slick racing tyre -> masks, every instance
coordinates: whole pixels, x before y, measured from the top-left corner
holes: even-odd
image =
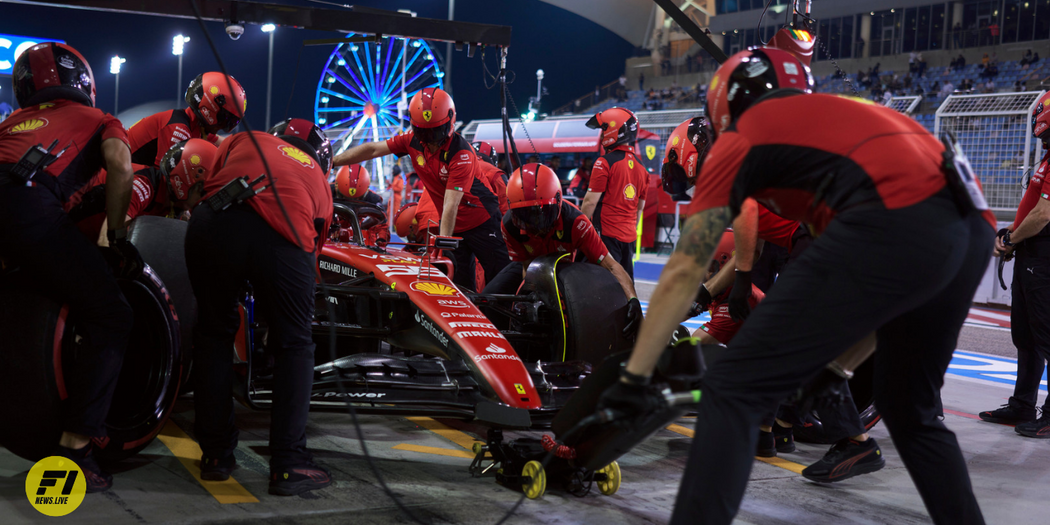
[[[62,363],[72,362],[78,338],[75,316],[56,302],[32,293],[6,290],[0,292],[0,397],[0,445],[28,460],[35,461],[49,455],[61,434],[61,401],[67,396]],[[95,443],[100,458],[115,461],[133,455],[150,443],[166,422],[177,395],[182,372],[179,326],[174,306],[158,277],[147,267],[140,279],[118,281],[124,294],[134,313],[134,322],[106,424],[108,437]]]
[[[567,258],[558,263],[556,273],[558,288],[565,315],[565,334],[566,352],[563,360],[581,360],[594,364],[602,362],[608,355],[632,348],[632,343],[621,333],[626,323],[627,300],[622,288],[609,271],[595,264],[567,262]]]
[[[184,371],[182,381],[183,391],[188,382],[191,371],[192,347],[192,336],[197,314],[197,306],[186,267],[184,249],[184,243],[188,222],[180,220],[154,216],[143,216],[135,219],[129,224],[129,237],[143,258],[144,262],[151,267],[163,283],[175,306],[179,321],[182,363]]]

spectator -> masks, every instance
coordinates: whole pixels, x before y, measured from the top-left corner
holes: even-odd
[[[953,70],[957,69],[958,62],[956,58],[952,58],[949,65],[949,70]]]
[[[966,65],[966,60],[962,54],[963,53],[960,53],[957,59],[957,68],[960,72]]]
[[[866,80],[863,70],[858,70],[857,76],[856,77],[858,85],[864,85]]]
[[[600,99],[601,95],[601,91],[600,86],[596,85],[594,93],[594,103],[598,103]]]
[[[1026,91],[1026,83],[1020,80],[1016,80],[1014,84],[1014,88],[1016,92],[1022,92]]]
[[[997,65],[998,63],[998,57],[996,52],[992,51],[990,58],[990,64],[993,65]]]
[[[993,20],[991,25],[988,26],[989,32],[989,41],[991,45],[996,45],[999,38],[999,26],[996,21]]]
[[[627,77],[622,73],[618,80],[619,86],[617,97],[620,101],[626,100],[626,89]]]
[[[644,86],[645,78],[644,72],[642,72],[639,77],[638,81],[639,91],[643,91],[644,90]]]
[[[1026,52],[1023,57],[1019,62],[1020,65],[1025,66],[1031,63],[1032,61],[1032,50],[1029,48]]]
[[[904,77],[902,81],[903,83],[903,87],[906,89],[911,88],[912,82],[912,78],[910,74]]]
[[[929,91],[935,93],[940,91],[940,83],[939,81],[935,81],[932,85]]]
[[[873,78],[877,78],[879,76],[880,70],[880,63],[876,63],[876,64],[869,75],[869,77]]]
[[[909,55],[909,73],[917,73],[918,67],[917,58],[917,54],[914,50]]]
[[[892,98],[893,98],[893,94],[891,90],[887,90],[884,94],[882,104],[885,106],[890,106]]]
[[[946,81],[942,88],[940,90],[939,95],[942,97],[946,97],[954,91],[955,87],[950,81]]]
[[[538,154],[535,154],[531,155],[527,158],[526,163],[539,163],[541,162],[540,157]]]
[[[917,70],[918,77],[924,77],[925,72],[927,67],[927,63],[923,57],[922,53],[918,53],[917,58]]]
[[[995,86],[994,81],[989,78],[989,79],[986,84],[985,82],[982,92],[985,93],[994,93],[995,91]]]
[[[989,55],[986,53],[984,53],[982,58],[981,61],[982,67],[986,67],[985,68],[989,65],[990,61]]]
[[[551,169],[556,175],[561,166],[561,159],[559,155],[555,155],[550,158],[547,164]]]

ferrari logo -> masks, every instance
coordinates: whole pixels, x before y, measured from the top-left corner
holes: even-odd
[[[424,166],[425,162],[423,157],[420,155],[419,157],[418,155],[416,161],[419,166]]]
[[[561,230],[557,230],[556,232],[556,236],[560,239],[562,239],[564,234],[565,233]]]
[[[523,385],[521,384],[514,384],[515,389],[519,395],[525,395],[526,391]]]
[[[625,198],[629,200],[633,200],[637,194],[637,190],[633,184],[628,184],[624,189],[623,193]]]
[[[535,250],[530,245],[526,245],[525,247],[527,252],[530,253],[531,253]]]
[[[431,122],[430,121],[432,117],[432,111],[428,110],[423,110],[422,114],[424,121],[429,122]]]
[[[628,163],[629,169],[634,169],[634,161],[632,160],[628,160]]]
[[[41,119],[31,119],[18,123],[10,130],[9,134],[14,134],[31,131],[45,127],[48,125],[48,120],[40,118]]]
[[[195,154],[190,157],[190,163],[195,166],[200,164],[201,160],[199,156]]]
[[[290,158],[306,167],[312,167],[314,164],[313,159],[306,153],[299,149],[289,145],[281,146],[279,148],[285,156]]]
[[[451,286],[440,283],[428,281],[417,281],[410,284],[411,289],[421,292],[429,296],[451,296],[455,295],[459,292]]]
[[[648,159],[653,160],[656,154],[656,147],[652,145],[647,145],[645,149],[645,152]]]
[[[355,196],[357,191],[356,187],[351,187],[353,188],[349,188],[349,197],[353,197]]]

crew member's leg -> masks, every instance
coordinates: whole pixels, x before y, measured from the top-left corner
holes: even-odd
[[[1018,351],[1018,379],[1016,384],[1014,397],[1025,408],[1034,408],[1038,401],[1038,387],[1044,373],[1046,360],[1050,360],[1050,276],[1050,264],[1043,260],[1032,257],[1019,257],[1015,265],[1015,281],[1021,285],[1014,288],[1015,299],[1020,296],[1020,308],[1014,307],[1011,313],[1011,327],[1017,326],[1011,333],[1018,333],[1013,338]],[[1049,402],[1044,404],[1044,410],[1050,407]],[[1014,326],[1015,318],[1019,323]]]
[[[600,235],[601,239],[609,251],[609,257],[611,257],[619,263],[633,280],[634,276],[633,271],[633,244],[618,240],[604,235]],[[590,261],[594,263],[598,263],[598,261]]]
[[[487,283],[482,293],[485,294],[515,294],[523,281],[522,262],[511,262],[498,273],[495,278]]]
[[[232,454],[237,445],[238,432],[235,426],[232,394],[233,372],[231,351],[240,320],[237,310],[238,299],[245,289],[246,270],[250,245],[258,232],[250,230],[244,220],[247,205],[238,205],[217,213],[205,204],[195,209],[187,230],[185,249],[187,268],[198,306],[198,319],[194,331],[193,366],[195,419],[195,436],[201,445],[203,460],[222,461],[232,467]]]
[[[934,522],[946,524],[974,524],[985,523],[973,493],[965,461],[953,432],[947,429],[938,417],[938,395],[962,325],[967,315],[970,303],[990,258],[992,230],[975,214],[971,219],[971,233],[968,253],[954,280],[930,301],[888,323],[877,331],[878,347],[875,357],[875,388],[876,402],[902,460],[905,464]]]
[[[484,270],[486,282],[491,281],[510,261],[505,241],[503,239],[499,221],[493,217],[479,226],[467,231],[454,234],[463,238],[459,249],[455,250],[453,254],[456,260],[456,272],[453,281],[458,285],[473,290],[476,285],[474,272],[460,271],[460,268],[472,268],[472,259],[476,257]]]
[[[786,272],[730,345],[730,351],[710,367],[703,381],[704,397],[698,407],[696,432],[671,523],[729,523],[737,510],[746,487],[761,414],[815,374],[833,358],[889,320],[920,305],[946,286],[956,273],[964,256],[969,231],[950,200],[941,194],[915,206],[895,211],[857,210],[840,214],[823,235]],[[917,233],[930,243],[902,246],[900,239]]]

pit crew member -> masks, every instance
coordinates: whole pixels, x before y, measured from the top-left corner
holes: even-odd
[[[337,202],[344,201],[357,201],[372,204],[378,211],[382,210],[382,199],[369,189],[370,181],[370,174],[361,164],[350,166],[344,166],[340,168],[335,181],[335,193],[332,198]],[[365,245],[374,246],[384,245],[390,241],[390,229],[384,212],[382,221],[377,221],[373,216],[363,216],[359,215],[362,239]],[[340,225],[339,240],[343,242],[349,242],[351,233],[347,229],[349,225]]]
[[[202,196],[203,184],[213,166],[217,148],[211,143],[202,139],[191,139],[174,145],[165,155],[159,168],[133,164],[134,174],[133,190],[126,217],[126,223],[141,215],[177,217],[193,208]],[[98,239],[99,245],[106,246],[108,242],[103,234],[106,223],[105,194],[107,190],[107,171],[102,171],[72,197],[66,206],[70,217],[82,232],[91,239]]]
[[[462,237],[461,247],[453,253],[457,270],[454,275],[454,283],[467,288],[474,288],[473,273],[461,269],[469,267],[474,256],[482,264],[487,282],[491,281],[499,271],[509,263],[506,247],[500,235],[500,216],[497,197],[479,169],[475,153],[469,143],[453,130],[455,119],[455,106],[451,96],[439,88],[425,88],[416,93],[409,105],[413,130],[382,142],[365,143],[354,147],[335,157],[335,165],[353,164],[392,153],[398,156],[409,156],[419,177],[437,208],[441,211],[440,234]]]
[[[243,87],[232,77],[227,77],[219,72],[208,72],[197,76],[188,86],[185,97],[188,108],[163,111],[141,119],[129,129],[128,134],[133,163],[148,166],[159,167],[165,153],[175,144],[193,138],[204,139],[218,145],[223,138],[215,134],[219,131],[231,132],[238,124],[246,109],[246,99]]]
[[[616,107],[595,114],[586,124],[590,128],[601,129],[601,144],[607,152],[597,159],[592,168],[588,191],[581,206],[581,210],[597,229],[612,258],[620,264],[633,279],[633,245],[637,239],[637,227],[644,209],[644,200],[647,193],[649,174],[633,151],[638,129],[637,118],[628,110]]]
[[[136,278],[144,265],[135,247],[128,241],[125,221],[133,177],[126,131],[120,121],[94,107],[96,90],[92,70],[82,55],[69,45],[51,42],[34,45],[18,56],[12,70],[14,94],[20,107],[0,124],[0,254],[8,265],[16,265],[35,289],[69,307],[70,314],[76,316],[81,339],[75,356],[63,363],[68,398],[62,405],[61,435],[52,454],[74,460],[84,472],[88,492],[104,491],[112,486],[112,477],[101,469],[91,453],[91,439],[105,439],[107,418],[132,324],[132,312],[114,277]],[[101,250],[80,233],[62,205],[102,168],[108,169],[110,183],[106,189],[110,247]],[[34,145],[48,146],[58,142],[50,154],[64,153],[43,169],[20,169],[19,162]]]
[[[493,191],[497,195],[501,215],[505,215],[509,209],[507,198],[507,177],[503,170],[498,167],[497,155],[491,144],[483,141],[479,141],[472,144],[478,156],[478,159],[484,161],[478,164]]]
[[[591,261],[607,269],[620,284],[628,300],[627,319],[624,330],[625,335],[633,337],[642,321],[642,311],[632,280],[624,269],[609,253],[590,221],[574,206],[562,199],[560,182],[555,172],[544,164],[526,164],[510,176],[507,189],[510,211],[504,216],[501,227],[512,262],[487,284],[483,294],[515,294],[524,279],[527,268],[532,259],[545,255],[561,253],[572,255],[578,249]]]
[[[332,483],[328,470],[314,463],[306,447],[305,428],[313,379],[315,345],[311,335],[317,254],[326,238],[333,211],[331,191],[326,179],[331,160],[331,147],[323,131],[308,120],[292,118],[278,124],[268,132],[252,132],[271,171],[274,186],[225,209],[217,209],[208,201],[235,179],[248,174],[253,179],[267,170],[247,131],[227,138],[218,150],[215,173],[205,183],[206,200],[194,210],[186,235],[186,263],[200,314],[194,335],[195,431],[202,450],[200,478],[208,480],[226,480],[237,465],[233,455],[238,439],[232,400],[231,347],[239,325],[237,299],[243,296],[245,282],[250,280],[256,301],[269,325],[267,348],[274,356],[274,400],[270,429],[270,494],[287,496],[325,487]]]
[[[388,185],[390,193],[390,197],[388,203],[388,215],[393,217],[400,208],[406,197],[406,187],[401,168],[395,164],[391,170],[391,177]]]
[[[681,240],[664,270],[634,350],[618,381],[604,393],[599,405],[629,416],[649,409],[659,400],[645,386],[669,335],[686,312],[724,228],[737,215],[744,198],[752,197],[787,218],[804,221],[821,235],[784,275],[730,344],[730,352],[710,366],[703,380],[704,397],[698,405],[696,432],[671,523],[730,523],[738,509],[748,480],[758,423],[764,410],[798,389],[806,379],[840,375],[825,366],[852,345],[876,331],[875,392],[877,405],[934,523],[984,523],[955,435],[937,418],[936,399],[961,326],[993,249],[988,242],[995,225],[975,179],[964,164],[916,121],[883,107],[841,96],[803,93],[814,83],[808,69],[789,53],[774,49],[753,49],[734,54],[717,71],[707,98],[707,109],[717,139],[702,170]]]
[[[1018,369],[1014,392],[1007,404],[998,409],[980,413],[979,417],[986,421],[1015,424],[1015,431],[1024,436],[1038,438],[1050,438],[1050,396],[1044,401],[1040,417],[1036,420],[1036,405],[1040,383],[1047,362],[1050,358],[1050,315],[1046,310],[1050,305],[1050,232],[1050,191],[1044,181],[1050,171],[1050,152],[1043,158],[1031,179],[1019,206],[1013,224],[997,233],[994,245],[999,256],[1016,256],[1015,268],[1012,285],[1011,333],[1014,344],[1018,351]],[[1044,94],[1033,112],[1033,135],[1042,142],[1045,152],[1050,144],[1050,94]]]

